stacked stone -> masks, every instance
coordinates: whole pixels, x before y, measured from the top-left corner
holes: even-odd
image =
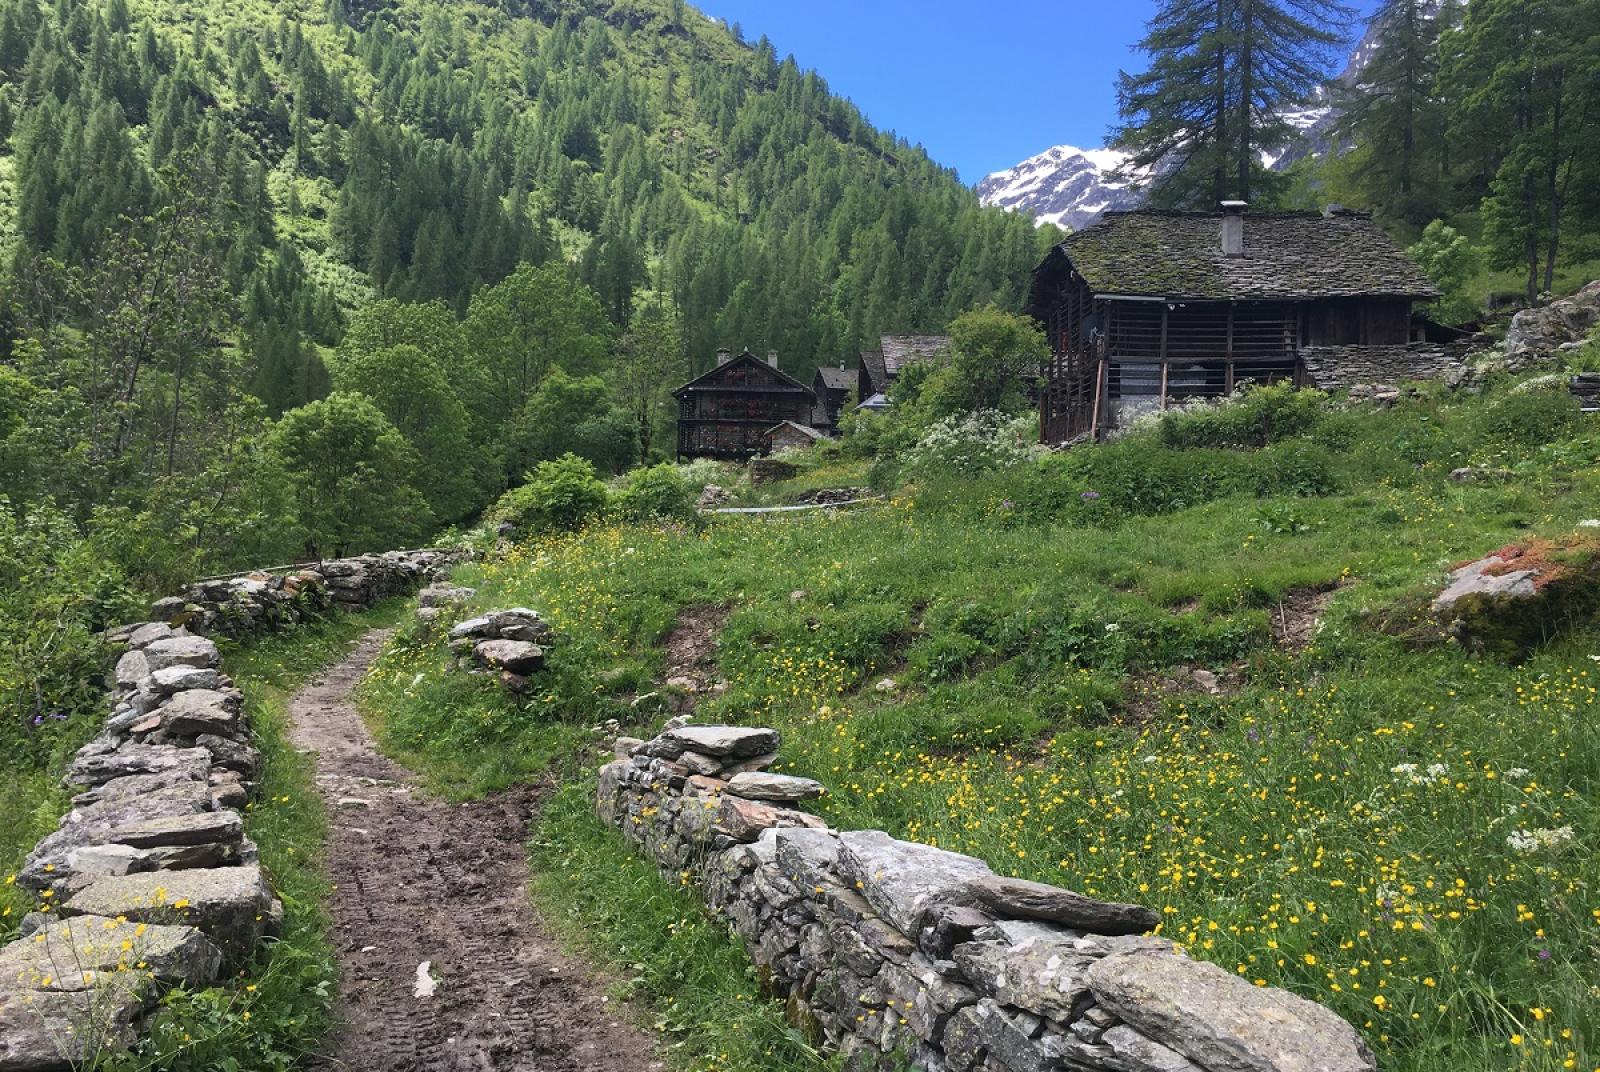
[[[551,626],[537,612],[526,607],[492,611],[460,623],[449,630],[449,647],[457,655],[458,665],[465,664],[470,672],[494,675],[512,692],[522,692],[528,687],[530,677],[545,667],[545,648],[552,634]]]
[[[1160,917],[1142,906],[1102,902],[1064,889],[998,876],[980,860],[871,831],[837,832],[796,805],[823,792],[817,782],[764,772],[776,759],[778,736],[773,730],[681,725],[648,742],[621,738],[617,758],[600,772],[597,810],[673,877],[692,873],[709,905],[728,920],[797,1024],[849,1056],[857,1067],[896,1067],[897,1053],[934,1072],[1373,1072],[1376,1061],[1358,1034],[1333,1011],[1279,990],[1259,988],[1216,966],[1190,959],[1168,940],[1147,936]]]
[[[247,636],[291,626],[334,607],[350,610],[364,609],[389,596],[407,593],[463,557],[462,552],[445,550],[419,550],[381,553],[328,561],[282,573],[256,572],[240,576],[196,583],[179,596],[163,599],[152,607],[151,618],[206,635]]]
[[[15,879],[50,909],[25,918],[20,938],[0,951],[0,1070],[74,1068],[98,1055],[131,1047],[141,1019],[168,986],[205,987],[245,963],[262,937],[280,923],[283,911],[261,874],[255,845],[244,835],[240,811],[261,765],[244,718],[239,690],[218,670],[219,654],[213,641],[157,621],[119,631],[128,648],[117,664],[111,714],[101,735],[78,752],[64,780],[81,790],[57,830],[37,844]]]

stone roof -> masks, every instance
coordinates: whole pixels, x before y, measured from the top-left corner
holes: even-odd
[[[769,436],[785,427],[792,429],[815,441],[821,441],[829,438],[826,434],[813,427],[785,419],[767,430],[765,434]]]
[[[870,386],[873,391],[884,391],[889,383],[885,367],[884,355],[881,350],[861,351],[860,362],[861,369],[865,371]]]
[[[947,336],[884,335],[880,339],[880,350],[886,375],[891,378],[896,377],[901,369],[911,364],[939,359],[949,350],[950,340]]]
[[[1434,299],[1440,293],[1421,269],[1368,215],[1355,213],[1248,213],[1244,219],[1245,253],[1237,258],[1224,255],[1221,244],[1222,214],[1140,210],[1107,213],[1094,225],[1071,235],[1056,248],[1081,273],[1093,293],[1209,300],[1284,300],[1378,296]]]
[[[822,378],[825,388],[839,390],[847,390],[855,384],[857,379],[857,372],[853,370],[826,366],[818,369],[818,375]]]

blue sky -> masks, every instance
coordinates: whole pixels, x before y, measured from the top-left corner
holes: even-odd
[[[741,24],[748,41],[767,34],[781,56],[792,53],[803,68],[816,68],[834,91],[852,99],[875,124],[923,145],[937,162],[956,168],[968,184],[1058,143],[1098,148],[1116,117],[1114,82],[1119,68],[1139,66],[1140,57],[1130,49],[1157,5],[1154,0],[840,0],[690,0],[708,14]]]

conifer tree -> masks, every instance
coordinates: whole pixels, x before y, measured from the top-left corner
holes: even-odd
[[[1280,110],[1307,99],[1326,77],[1334,46],[1340,42],[1353,10],[1333,0],[1163,0],[1138,47],[1152,60],[1148,71],[1119,75],[1118,94],[1121,125],[1113,131],[1113,142],[1131,153],[1130,170],[1150,174],[1151,193],[1158,203],[1200,207],[1230,198],[1249,200],[1270,186],[1262,156],[1281,148],[1291,134]]]

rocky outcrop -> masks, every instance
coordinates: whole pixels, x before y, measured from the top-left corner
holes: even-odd
[[[676,725],[649,742],[619,738],[617,759],[600,770],[596,810],[677,882],[688,878],[741,939],[773,992],[786,999],[792,1020],[863,1067],[900,1067],[901,1054],[917,1068],[971,1072],[1374,1072],[1376,1061],[1357,1032],[1328,1009],[1279,990],[1262,989],[1216,966],[1189,959],[1167,940],[1147,935],[1160,918],[1144,906],[1108,903],[1065,889],[999,876],[981,860],[872,831],[839,832],[795,807],[818,783],[764,772],[775,760],[779,736],[769,729]]]
[[[1477,560],[1461,564],[1451,571],[1446,587],[1433,600],[1432,611],[1443,629],[1467,648],[1518,659],[1576,623],[1590,620],[1600,609],[1600,541],[1574,537],[1562,543],[1539,539],[1509,545]]]
[[[194,585],[182,596],[155,604],[158,620],[114,629],[107,637],[123,649],[110,676],[109,715],[99,736],[81,749],[68,766],[65,782],[80,789],[57,829],[38,843],[14,879],[47,909],[27,917],[20,939],[0,949],[0,1072],[78,1068],[133,1045],[146,1015],[169,987],[203,988],[240,969],[282,921],[282,909],[263,876],[241,814],[261,766],[238,688],[220,669],[220,651],[208,634],[242,636],[284,627],[335,607],[359,609],[411,588],[458,558],[453,552],[426,551],[364,556],[279,575],[260,574]]]
[[[1545,306],[1521,311],[1513,317],[1504,344],[1506,367],[1511,371],[1519,371],[1554,357],[1562,352],[1580,348],[1600,322],[1600,280],[1588,285],[1569,298],[1557,300]]]

